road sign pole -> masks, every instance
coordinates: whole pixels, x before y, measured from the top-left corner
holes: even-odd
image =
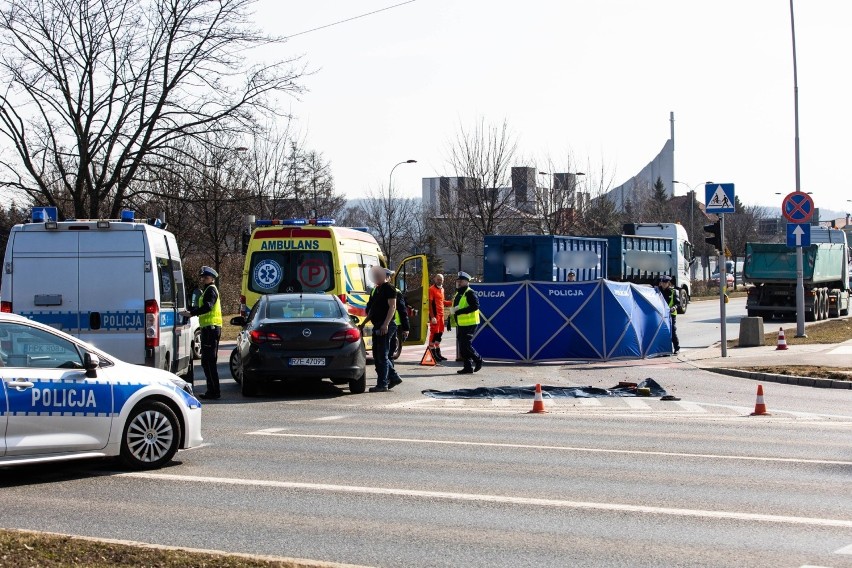
[[[805,328],[805,295],[803,275],[803,246],[796,246],[796,312],[797,326],[796,337],[806,337]]]
[[[726,274],[725,235],[724,237],[725,218],[725,214],[719,214],[720,224],[720,231],[721,249],[718,256],[719,270],[720,318],[721,328],[721,357],[727,357],[726,311],[725,294],[727,281]]]

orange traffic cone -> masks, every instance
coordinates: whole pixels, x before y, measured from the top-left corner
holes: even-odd
[[[427,347],[421,360],[420,363],[421,366],[436,366],[437,364],[432,353],[431,348]]]
[[[764,396],[763,389],[762,385],[757,385],[757,392],[755,409],[751,416],[767,416],[772,415],[767,412],[767,408],[764,400]]]
[[[527,413],[546,413],[544,405],[541,386],[540,384],[536,384],[534,401],[532,410]]]
[[[776,350],[787,350],[788,348],[785,337],[783,327],[779,329],[777,341],[777,345]]]

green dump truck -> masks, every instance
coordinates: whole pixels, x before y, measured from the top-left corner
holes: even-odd
[[[803,248],[803,277],[805,289],[805,313],[807,321],[815,321],[848,314],[850,305],[850,277],[849,252],[845,235],[842,231],[820,227],[811,227],[811,245]],[[748,289],[747,312],[749,317],[761,316],[765,319],[794,317],[796,310],[796,250],[783,244],[757,243],[747,243],[744,267],[744,282],[754,285]]]

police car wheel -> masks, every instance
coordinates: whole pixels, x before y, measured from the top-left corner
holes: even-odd
[[[237,347],[232,352],[229,361],[229,366],[230,372],[233,378],[237,384],[242,384],[243,376],[241,365],[240,357],[240,353]]]
[[[359,378],[349,381],[349,389],[351,394],[361,394],[365,392],[367,382],[366,369]]]
[[[165,403],[154,401],[144,401],[133,409],[124,428],[121,449],[121,458],[126,465],[133,469],[152,469],[160,467],[170,461],[177,451],[180,439],[180,425],[173,411]]]

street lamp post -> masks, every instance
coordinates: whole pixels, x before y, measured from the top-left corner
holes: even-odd
[[[418,161],[414,159],[410,159],[405,161],[400,162],[394,165],[390,172],[389,176],[388,193],[388,198],[390,202],[392,194],[392,177],[395,169],[400,165],[416,163]]]

